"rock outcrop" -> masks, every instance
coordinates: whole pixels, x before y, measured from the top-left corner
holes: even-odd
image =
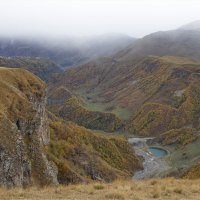
[[[0,68],[0,90],[1,94],[0,101],[0,172],[0,185],[8,187],[19,186],[28,186],[34,184],[44,185],[49,184],[58,184],[57,177],[57,168],[54,163],[47,160],[45,152],[45,148],[49,143],[49,132],[48,119],[46,114],[45,105],[46,100],[45,97],[45,84],[39,79],[25,70],[21,69],[16,69]]]

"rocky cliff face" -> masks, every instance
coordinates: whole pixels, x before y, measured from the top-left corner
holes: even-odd
[[[45,109],[45,86],[43,82],[27,71],[19,69],[10,69],[0,68],[0,90],[1,94],[0,101],[0,175],[0,185],[9,187],[16,186],[26,186],[34,184],[46,185],[47,184],[57,184],[57,169],[54,163],[48,161],[45,154],[45,148],[49,143],[49,129],[47,117]]]

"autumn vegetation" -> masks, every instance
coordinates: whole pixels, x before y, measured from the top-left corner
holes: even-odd
[[[123,181],[119,180],[115,182],[110,184],[100,183],[83,184],[64,186],[38,188],[36,187],[24,189],[15,188],[17,189],[8,190],[1,188],[0,191],[1,199],[4,200],[11,199],[16,200],[20,199],[25,200],[29,200],[50,199],[54,200],[58,199],[69,200],[79,199],[84,200],[91,200],[95,199],[100,200],[151,200],[155,199],[162,200],[175,200],[179,199],[186,200],[198,200],[200,193],[200,185],[199,180],[178,180],[171,178],[165,179],[157,179],[138,181]]]

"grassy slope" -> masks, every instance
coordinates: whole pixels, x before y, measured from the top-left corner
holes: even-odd
[[[155,139],[158,143],[164,145],[162,146],[169,145],[175,145],[178,149],[179,145],[181,147],[191,143],[198,139],[199,139],[199,137],[197,133],[194,129],[190,128],[181,128],[179,129],[172,129],[162,134]]]
[[[88,109],[95,110],[107,111],[117,113],[125,119],[128,117],[123,115],[127,112],[129,116],[132,109],[131,104],[133,105],[134,97],[135,94],[131,92],[135,89],[132,85],[132,73],[130,67],[123,66],[119,63],[115,64],[111,64],[113,63],[112,59],[103,59],[95,61],[80,67],[67,70],[65,72],[60,78],[58,85],[64,85],[86,101],[86,105]]]
[[[137,133],[145,135],[159,134],[174,128],[179,128],[188,125],[198,129],[199,107],[199,94],[200,90],[198,85],[200,81],[199,77],[200,65],[198,62],[184,58],[178,57],[162,57],[150,56],[140,61],[132,64],[118,62],[111,59],[98,60],[79,67],[67,70],[65,72],[59,79],[58,85],[63,85],[84,99],[88,108],[97,109],[105,111],[105,106],[111,112],[115,112],[119,108],[123,110],[127,109],[134,115],[129,122],[127,129],[131,132]]]
[[[60,183],[68,184],[70,183],[87,182],[93,180],[102,180],[108,182],[112,181],[120,177],[129,177],[133,175],[135,170],[141,168],[140,162],[138,160],[134,155],[132,148],[124,137],[116,136],[106,136],[92,132],[73,123],[63,121],[56,119],[50,122],[51,134],[51,143],[47,151],[48,156],[50,160],[54,161],[58,167],[58,179]]]
[[[25,119],[29,120],[34,116],[34,112],[31,104],[28,98],[32,96],[40,96],[43,92],[45,86],[43,82],[30,73],[22,69],[9,69],[0,67],[0,94],[1,92],[0,99],[0,133],[1,139],[0,144],[4,144],[7,148],[11,148],[15,146],[15,141],[16,137],[12,129],[13,123],[16,124],[17,120]]]
[[[105,111],[107,106],[111,112],[115,112],[117,107],[128,108],[130,112],[134,114],[132,118],[127,123],[126,130],[132,133],[144,136],[159,136],[157,141],[163,145],[169,145],[173,147],[172,149],[177,152],[172,155],[172,160],[181,159],[175,167],[184,167],[188,159],[193,163],[194,156],[197,156],[194,149],[194,155],[188,150],[188,158],[185,160],[184,150],[192,143],[196,149],[195,141],[199,139],[200,99],[200,63],[196,61],[187,58],[167,56],[163,57],[149,56],[141,60],[131,64],[110,59],[99,60],[76,68],[67,70],[60,79],[59,84],[64,85],[81,97],[86,102],[86,106],[91,109],[96,109]]]
[[[147,102],[145,102],[135,115],[130,122],[129,130],[144,135],[157,135],[163,133],[172,129],[180,128],[184,126],[189,126],[194,128],[198,130],[199,110],[200,95],[199,78],[200,64],[189,63],[183,60],[180,62],[179,60],[169,57],[160,60],[165,63],[167,59],[168,65],[167,70],[165,73],[165,77],[163,80],[159,74],[164,65],[160,65],[159,69],[155,71],[154,76],[156,72],[160,78],[160,84],[158,81],[156,84],[156,90],[152,93]],[[145,79],[149,79],[148,73]]]
[[[23,200],[28,199],[33,200],[46,199],[50,199],[54,200],[59,199],[72,200],[76,199],[87,200],[125,200],[149,200],[153,199],[166,200],[179,200],[177,199],[186,200],[198,200],[200,195],[200,180],[190,181],[192,180],[190,180],[160,179],[162,180],[134,181],[118,181],[111,184],[103,184],[95,183],[86,185],[82,185],[60,186],[55,188],[51,187],[43,188],[28,188],[24,190],[17,188],[12,190],[0,189],[1,200],[11,199],[15,200],[19,199]]]
[[[56,64],[49,60],[40,58],[21,57],[8,57],[10,58],[4,57],[0,57],[0,66],[6,67],[19,68],[23,68],[31,72],[39,77],[43,80],[47,82],[51,80],[51,81],[54,80],[54,79],[58,73],[62,72],[62,71]]]
[[[45,86],[44,82],[39,79],[35,76],[27,71],[22,69],[12,69],[8,68],[0,67],[0,90],[1,94],[0,101],[0,110],[1,114],[8,114],[10,118],[17,117],[21,117],[16,115],[21,115],[23,118],[27,117],[30,113],[20,112],[24,109],[25,110],[29,108],[30,107],[30,103],[29,98],[31,98],[31,96],[40,97],[43,92],[45,88]]]
[[[194,179],[199,179],[200,177],[200,163],[198,163],[193,166],[183,174],[184,179],[185,178]]]
[[[183,64],[187,63],[192,64],[193,60],[189,62],[186,61],[186,57],[199,59],[199,31],[193,31],[173,30],[175,31],[160,32],[151,34],[137,41],[111,58],[100,59],[86,64],[75,69],[67,70],[63,76],[67,79],[61,78],[61,82],[65,85],[71,86],[75,90],[81,91],[81,90],[85,89],[85,96],[95,94],[92,99],[93,100],[88,101],[89,108],[93,109],[99,109],[98,105],[103,105],[102,110],[103,112],[108,108],[112,108],[111,111],[124,119],[128,119],[131,113],[135,112],[157,88],[159,82],[163,80],[168,69],[163,67],[162,66],[163,71],[157,74],[157,73],[146,79],[139,74],[134,70],[137,66],[143,64],[139,62],[149,55],[164,56],[168,55],[175,56],[183,56],[179,60],[179,64]],[[146,67],[151,69],[151,62]],[[145,91],[145,85],[149,85],[151,87],[147,87]],[[168,62],[173,58],[170,58],[166,61]],[[139,82],[141,77],[143,82]],[[158,66],[160,61],[157,61]],[[169,66],[167,63],[166,67]],[[140,88],[138,89],[138,84]]]
[[[115,57],[117,59],[123,60],[126,62],[131,62],[142,57],[148,56],[149,55],[164,56],[168,55],[173,56],[189,57],[190,58],[199,59],[200,57],[199,51],[200,43],[200,32],[198,31],[186,30],[182,30],[176,29],[178,30],[166,31],[162,31],[150,34],[141,39],[138,40],[134,43],[125,49],[118,53]]]
[[[123,120],[127,120],[131,117],[132,113],[131,112],[128,108],[124,107],[121,107],[116,104],[117,105],[113,105],[112,102],[101,101],[101,99],[103,100],[98,94],[98,92],[93,91],[88,93],[84,88],[79,89],[81,90],[74,91],[78,98],[82,99],[82,100],[84,103],[84,105],[83,105],[87,110],[92,111],[106,112],[110,112],[114,114]]]
[[[165,58],[154,57],[150,56],[138,62],[132,63],[121,62],[110,59],[106,59],[98,60],[94,62],[75,68],[67,70],[65,72],[60,78],[59,85],[63,85],[80,95],[88,104],[94,106],[99,104],[104,105],[104,110],[108,109],[112,112],[114,112],[119,108],[132,113],[136,111],[140,106],[159,90],[163,83],[167,80],[172,68],[176,65],[190,64],[195,65],[192,61],[185,61],[183,64],[182,58],[165,57]],[[184,87],[184,83],[183,85],[179,85],[179,87]]]

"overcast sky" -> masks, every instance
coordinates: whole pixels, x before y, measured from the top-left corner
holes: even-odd
[[[61,36],[65,35],[80,36],[85,36],[108,33],[122,33],[137,37],[141,37],[147,34],[161,30],[166,30],[175,29],[184,24],[192,21],[200,19],[200,0],[121,0],[0,0],[0,35],[24,35],[38,35]]]

